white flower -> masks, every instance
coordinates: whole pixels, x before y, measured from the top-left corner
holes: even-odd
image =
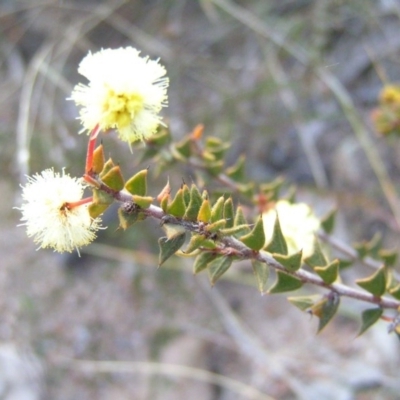
[[[26,228],[28,237],[33,237],[34,242],[40,244],[40,248],[52,248],[59,252],[70,252],[93,241],[96,236],[95,232],[100,228],[100,218],[92,219],[89,214],[87,204],[73,205],[73,203],[81,202],[84,189],[84,185],[79,179],[71,177],[63,171],[61,176],[50,168],[40,173],[28,178],[28,182],[23,188],[22,193],[23,203],[21,207],[23,224]]]
[[[118,131],[120,139],[129,143],[147,138],[154,134],[161,121],[161,117],[158,115],[162,108],[167,105],[167,89],[169,81],[165,76],[167,70],[155,60],[151,60],[147,57],[139,57],[140,52],[132,47],[112,49],[102,50],[94,54],[90,53],[81,61],[78,72],[89,80],[88,85],[78,84],[74,89],[70,98],[79,106],[83,106],[80,112],[80,119],[85,130],[92,131],[98,123],[101,130],[115,129]]]
[[[266,243],[271,242],[276,216],[278,214],[282,232],[287,244],[289,255],[303,249],[303,257],[308,257],[313,253],[314,245],[314,236],[320,225],[320,221],[316,218],[308,204],[302,203],[293,204],[285,200],[281,200],[276,203],[274,208],[263,214],[264,229],[266,237]]]

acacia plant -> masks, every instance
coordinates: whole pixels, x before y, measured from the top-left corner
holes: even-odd
[[[361,314],[361,334],[379,319],[389,321],[389,330],[400,334],[400,319],[397,315],[400,305],[400,283],[393,268],[396,261],[396,253],[385,249],[375,240],[350,248],[331,237],[335,219],[334,210],[321,220],[317,219],[308,205],[296,202],[291,191],[285,190],[285,183],[281,180],[260,183],[248,182],[245,175],[245,157],[240,157],[234,165],[227,167],[223,157],[230,145],[215,137],[204,137],[201,124],[179,142],[173,142],[170,133],[159,115],[162,108],[167,105],[167,88],[169,83],[165,69],[159,62],[140,55],[136,49],[130,47],[113,50],[109,49],[88,55],[82,60],[78,71],[89,80],[86,85],[78,84],[74,89],[70,99],[80,107],[81,132],[89,133],[85,170],[81,178],[72,177],[64,171],[58,172],[48,169],[29,178],[22,190],[22,225],[26,226],[27,234],[42,248],[51,248],[59,252],[73,252],[95,240],[97,231],[102,228],[101,216],[110,205],[117,202],[120,229],[135,229],[136,224],[149,218],[159,220],[166,234],[159,239],[159,266],[175,254],[193,258],[193,270],[195,274],[206,271],[213,286],[236,261],[247,260],[252,266],[259,292],[272,294],[298,291],[306,284],[310,288],[319,287],[315,294],[300,295],[288,298],[293,305],[319,318],[319,330],[323,329],[337,312],[342,297],[346,296],[371,305]],[[122,172],[122,166],[115,164],[111,158],[105,159],[103,144],[96,145],[100,135],[113,131],[137,154],[141,152],[142,160],[152,160],[159,172],[174,164],[190,164],[214,181],[224,186],[224,195],[208,192],[195,182],[172,189],[168,181],[160,193],[148,193],[148,170]],[[341,271],[359,260],[375,269],[373,273],[349,285],[341,283]],[[237,198],[246,198],[255,210],[249,215],[237,202]],[[343,253],[343,258],[329,259],[326,249],[330,245]],[[274,271],[272,285],[269,281],[270,271]],[[86,190],[92,191],[91,196],[83,197]]]

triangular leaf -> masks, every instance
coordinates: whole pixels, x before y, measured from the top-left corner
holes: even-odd
[[[381,249],[378,253],[379,256],[383,261],[386,267],[387,266],[393,266],[397,261],[398,255],[396,251],[397,250],[393,250]]]
[[[119,225],[119,227],[124,230],[128,229],[131,226],[136,222],[144,220],[146,217],[144,213],[138,212],[139,211],[135,210],[132,212],[128,212],[122,207],[118,209]]]
[[[185,228],[183,226],[175,224],[165,223],[162,226],[162,227],[165,232],[167,239],[170,240],[176,237],[181,235],[185,232]]]
[[[325,283],[330,284],[331,284],[337,280],[339,271],[339,260],[336,259],[328,265],[324,267],[314,267],[314,271],[320,276]]]
[[[398,284],[389,290],[390,295],[391,295],[398,300],[400,300],[400,283]]]
[[[241,206],[238,206],[236,212],[234,222],[234,226],[247,226],[247,229],[244,228],[242,229],[246,231],[245,233],[247,233],[251,230],[246,219],[244,215],[243,210]]]
[[[182,188],[183,192],[183,197],[185,206],[188,207],[188,206],[190,202],[191,196],[191,192],[188,186],[189,185],[183,184]]]
[[[171,151],[175,158],[179,160],[184,161],[191,156],[192,150],[192,141],[190,137],[190,136],[186,137],[185,137],[180,141],[171,147]]]
[[[209,263],[217,257],[217,254],[213,252],[206,252],[204,251],[196,257],[196,258],[193,265],[193,273],[196,274],[207,268]]]
[[[161,237],[158,241],[160,250],[159,257],[159,266],[160,266],[170,257],[174,254],[181,248],[185,241],[186,235],[187,234],[183,233],[179,235],[178,235],[171,239],[169,239],[166,237]]]
[[[272,256],[273,254],[274,259],[284,266],[288,271],[293,272],[297,271],[301,266],[302,254],[302,250],[300,250],[300,251],[292,255],[285,255],[273,253]]]
[[[210,203],[208,199],[204,199],[202,203],[200,209],[198,213],[197,220],[203,222],[207,223],[210,221],[211,217],[211,210]]]
[[[103,150],[103,146],[101,143],[94,151],[93,153],[92,170],[95,174],[100,174],[103,170],[105,162],[104,152]]]
[[[215,248],[216,246],[215,242],[211,241],[213,240],[206,239],[204,235],[196,234],[192,234],[192,236],[185,250],[183,251],[186,253],[191,253],[196,250],[200,247],[211,249]]]
[[[322,305],[321,312],[319,318],[319,320],[318,333],[322,331],[325,326],[329,323],[336,313],[338,309],[340,302],[340,297],[336,294],[332,293]]]
[[[308,265],[313,268],[316,267],[322,267],[328,265],[328,262],[322,250],[318,240],[315,239],[314,244],[314,251],[312,255],[304,259],[304,262]]]
[[[337,211],[335,208],[334,210],[330,211],[326,216],[322,218],[321,222],[321,226],[324,231],[329,234],[333,231],[335,223],[335,219]]]
[[[102,204],[90,203],[88,207],[88,211],[91,218],[94,219],[103,214],[105,210],[109,207],[109,204]]]
[[[179,189],[175,196],[173,200],[167,207],[167,209],[168,213],[179,218],[183,217],[185,213],[186,209],[186,206],[184,200],[184,196],[183,189]]]
[[[215,222],[220,220],[224,217],[223,215],[224,201],[225,201],[223,196],[220,196],[214,204],[211,211],[211,222]]]
[[[148,208],[152,203],[154,199],[152,198],[154,197],[146,196],[132,195],[132,199],[136,205],[137,204],[140,207],[144,209]]]
[[[233,261],[232,257],[223,256],[219,256],[210,263],[208,268],[209,274],[209,279],[212,286],[214,286],[217,281],[230,267]]]
[[[147,192],[147,179],[148,169],[143,169],[145,170],[142,170],[137,173],[126,182],[125,187],[125,188],[129,193],[134,194],[140,196],[146,196]]]
[[[244,177],[245,167],[245,161],[246,157],[243,155],[241,155],[233,166],[227,168],[225,172],[227,176],[228,176],[235,181],[243,181]]]
[[[227,220],[223,219],[210,224],[209,224],[205,226],[205,231],[208,232],[212,233],[214,232],[218,232],[226,226],[226,221]]]
[[[190,192],[190,201],[185,212],[184,219],[191,221],[196,221],[201,205],[203,201],[202,197],[196,185],[192,184]]]
[[[257,281],[257,285],[260,292],[263,293],[266,291],[266,287],[269,275],[269,269],[268,265],[257,260],[252,260],[252,263],[253,271],[256,277]]]
[[[386,289],[386,273],[384,265],[383,267],[379,268],[375,273],[368,277],[361,279],[356,280],[356,283],[365,290],[377,297],[381,297],[385,293]]]
[[[347,268],[351,266],[354,262],[355,261],[351,260],[338,259],[339,265],[339,270],[342,270]]]
[[[272,238],[270,242],[266,247],[266,251],[279,254],[286,255],[288,254],[288,249],[287,244],[282,232],[279,220],[279,217],[277,213],[274,227],[273,234]]]
[[[119,166],[116,166],[112,168],[102,177],[102,182],[115,191],[119,191],[123,189],[124,187],[124,179],[122,175],[122,173]]]
[[[306,311],[310,309],[316,302],[317,299],[320,299],[320,295],[310,295],[308,296],[300,296],[288,297],[288,301],[302,311]]]
[[[248,247],[253,250],[258,251],[260,250],[264,247],[265,243],[265,235],[264,230],[263,219],[261,215],[256,222],[255,225],[251,231],[247,234],[239,238],[240,241]]]
[[[273,286],[269,289],[268,293],[272,294],[286,292],[296,290],[302,287],[303,283],[296,277],[292,275],[290,275],[280,271],[277,271],[277,278]]]
[[[224,206],[223,213],[223,217],[226,221],[226,228],[230,228],[233,227],[234,223],[234,208],[232,198],[230,197],[225,201]]]
[[[232,236],[238,237],[242,236],[247,233],[248,233],[249,229],[249,226],[246,224],[242,225],[240,225],[229,228],[225,228],[220,230],[220,233],[225,236]]]
[[[95,188],[92,189],[93,193],[93,203],[99,205],[105,205],[109,206],[110,205],[114,202],[114,198],[109,194],[102,190],[99,190]]]
[[[100,178],[103,178],[115,165],[112,160],[113,159],[109,158],[104,165],[104,166],[100,174]]]
[[[358,336],[362,335],[366,330],[370,328],[373,324],[379,320],[383,313],[383,309],[381,308],[371,308],[373,309],[368,309],[363,311],[362,314],[362,323]]]

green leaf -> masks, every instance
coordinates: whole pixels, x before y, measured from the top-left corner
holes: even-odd
[[[127,229],[135,223],[143,220],[147,217],[142,213],[135,210],[131,212],[127,212],[123,207],[118,208],[119,227],[124,230],[126,230]]]
[[[222,196],[217,199],[217,200],[214,204],[211,211],[211,222],[215,222],[221,220],[224,216],[223,217],[224,201],[224,197]]]
[[[196,258],[193,265],[193,273],[196,274],[207,268],[208,264],[217,257],[217,253],[211,252],[206,251],[208,252],[203,252],[199,255]]]
[[[119,166],[116,166],[112,168],[102,177],[102,182],[115,191],[119,191],[123,189],[124,187],[124,180]]]
[[[226,228],[230,228],[234,226],[234,208],[232,198],[230,197],[225,201],[224,206],[223,213],[223,217],[226,221]]]
[[[272,294],[276,293],[280,293],[297,290],[298,289],[302,287],[303,283],[296,277],[292,275],[290,275],[280,271],[277,271],[277,277],[276,281],[273,286],[269,289],[268,293]]]
[[[205,161],[204,166],[209,173],[214,176],[216,176],[221,173],[223,169],[224,163],[222,160],[219,160],[215,161]]]
[[[222,219],[222,220],[214,222],[214,223],[206,225],[205,227],[205,231],[210,233],[217,232],[224,228],[226,225],[226,220]]]
[[[368,252],[368,248],[366,242],[362,242],[360,243],[355,243],[354,242],[353,247],[357,252],[359,258],[362,259],[367,256]]]
[[[327,325],[329,323],[336,313],[338,309],[340,302],[340,297],[336,294],[332,293],[323,301],[322,306],[320,311],[319,322],[318,333],[322,331]]]
[[[298,296],[288,297],[288,301],[302,311],[306,311],[310,309],[316,302],[317,299],[320,299],[320,295],[310,295],[308,296]]]
[[[132,195],[132,199],[136,205],[137,204],[140,207],[144,209],[148,208],[152,203],[154,199],[153,197],[148,196],[144,196]]]
[[[160,266],[170,257],[174,254],[181,248],[185,241],[186,235],[185,233],[180,233],[182,234],[178,235],[171,239],[169,239],[166,237],[161,237],[158,241],[160,250],[159,257],[159,266]]]
[[[314,267],[314,271],[319,275],[326,284],[331,284],[337,280],[339,272],[339,260],[336,259],[328,265],[323,267]]]
[[[191,196],[191,192],[188,186],[189,185],[184,184],[182,187],[183,193],[183,197],[185,206],[188,207],[188,206],[190,202]]]
[[[266,263],[263,263],[257,260],[252,260],[252,263],[253,271],[256,277],[257,281],[257,285],[260,292],[260,293],[264,293],[266,291],[266,287],[269,275],[269,268]]]
[[[300,250],[300,251],[292,255],[285,255],[274,253],[272,255],[276,261],[277,261],[285,267],[288,271],[293,272],[297,271],[301,266],[302,254],[302,250]]]
[[[142,170],[137,173],[126,182],[125,187],[125,188],[129,193],[134,194],[140,196],[146,196],[147,192],[147,179],[148,169],[143,169],[145,170]]]
[[[328,234],[332,233],[333,229],[334,229],[335,221],[337,210],[335,209],[331,211],[328,214],[322,218],[321,222],[321,226],[324,231]]]
[[[99,176],[101,178],[107,174],[115,165],[112,160],[110,157],[105,164]]]
[[[186,210],[186,206],[184,200],[184,193],[182,188],[180,189],[179,189],[175,196],[173,200],[167,207],[167,212],[170,214],[179,218],[182,218],[184,215]]]
[[[222,256],[220,256],[216,258],[209,264],[208,268],[209,274],[209,279],[212,286],[214,286],[217,281],[230,267],[233,261],[232,257]]]
[[[241,155],[233,166],[227,168],[225,172],[227,176],[228,176],[232,179],[237,182],[239,181],[243,181],[245,177],[245,161],[246,157],[243,155]]]
[[[210,153],[213,155],[215,160],[222,160],[223,157],[226,151],[231,145],[229,142],[224,142],[219,138],[210,136],[206,138],[205,148],[205,152]]]
[[[94,219],[103,214],[105,210],[109,207],[109,204],[102,204],[90,203],[88,207],[88,211],[91,218]]]
[[[272,238],[269,244],[265,248],[267,252],[286,255],[288,254],[288,250],[285,238],[284,238],[280,225],[279,218],[278,214],[277,214],[274,226],[274,229]]]
[[[208,199],[204,199],[202,203],[199,210],[197,218],[197,220],[203,222],[207,223],[210,221],[211,217],[211,210],[210,203]]]
[[[350,260],[338,259],[339,265],[339,270],[342,270],[347,268],[351,266],[354,262],[355,261]]]
[[[92,171],[96,174],[100,174],[103,170],[105,162],[104,152],[103,149],[103,145],[101,144],[94,150],[93,154]]]
[[[356,283],[365,290],[377,297],[381,297],[385,293],[386,289],[386,275],[385,266],[380,267],[375,273],[368,277],[361,279],[356,280]]]
[[[171,147],[171,151],[174,157],[178,159],[179,160],[184,161],[190,157],[192,153],[192,141],[190,137],[189,135],[189,137],[185,137],[180,141]]]
[[[386,267],[387,266],[393,266],[397,261],[398,255],[396,251],[397,250],[393,250],[381,249],[378,253],[379,256],[383,261]]]
[[[92,189],[93,193],[93,203],[99,205],[105,205],[109,206],[110,205],[114,202],[114,198],[109,194],[101,190],[99,190],[95,188]]]
[[[398,300],[400,300],[400,284],[397,284],[397,285],[390,289],[389,290],[390,295],[391,295]]]
[[[188,205],[184,215],[184,219],[191,221],[196,221],[203,200],[199,191],[196,185],[192,184],[190,192],[190,201]]]
[[[162,226],[162,227],[166,234],[167,239],[170,240],[176,237],[181,235],[185,232],[185,228],[180,225],[165,223]]]
[[[249,231],[249,226],[246,224],[242,225],[240,225],[229,228],[220,229],[220,233],[224,236],[233,236],[238,237],[243,236],[243,235],[248,233]]]
[[[314,244],[314,253],[310,256],[304,259],[304,262],[308,265],[313,268],[316,267],[323,267],[329,264],[322,250],[318,240],[315,239]]]
[[[265,236],[262,216],[259,216],[259,217],[252,230],[247,234],[239,238],[240,241],[248,247],[253,250],[258,251],[262,249],[264,247],[265,243]]]
[[[358,334],[358,336],[362,335],[363,333],[379,320],[383,313],[383,309],[381,308],[371,308],[373,309],[368,309],[363,311],[362,314],[361,319],[362,317],[362,322],[360,330]]]
[[[196,250],[200,247],[211,249],[215,248],[216,246],[215,242],[206,238],[205,237],[204,235],[196,234],[192,234],[191,238],[184,252],[189,254]]]
[[[243,210],[241,206],[238,206],[236,212],[234,222],[234,226],[244,225],[248,225],[248,223],[244,215]],[[250,231],[250,227],[249,226],[248,231]]]

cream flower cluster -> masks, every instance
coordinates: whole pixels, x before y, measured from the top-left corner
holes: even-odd
[[[86,204],[68,208],[68,203],[72,204],[81,201],[84,189],[84,185],[79,179],[71,177],[63,171],[61,176],[52,169],[48,169],[40,173],[28,178],[28,182],[23,188],[22,192],[23,204],[19,209],[23,212],[21,220],[26,227],[27,235],[33,238],[34,242],[40,244],[40,248],[52,248],[59,252],[70,252],[93,241],[96,236],[95,232],[100,228],[100,220],[91,218]]]
[[[80,108],[80,118],[85,131],[92,131],[98,124],[101,130],[116,129],[121,140],[129,143],[149,138],[162,122],[159,113],[163,107],[167,105],[167,89],[169,81],[165,76],[166,72],[165,68],[156,61],[145,57],[141,57],[139,51],[131,47],[102,50],[94,54],[90,53],[81,61],[78,72],[90,81],[87,85],[79,84],[74,88],[71,98]]]
[[[278,216],[282,232],[287,244],[290,255],[303,249],[303,257],[309,257],[313,252],[314,246],[315,232],[320,228],[320,222],[313,213],[310,207],[304,203],[291,203],[285,200],[281,200],[276,203],[274,208],[263,214],[263,221],[267,244],[272,240],[274,226],[277,214]]]

